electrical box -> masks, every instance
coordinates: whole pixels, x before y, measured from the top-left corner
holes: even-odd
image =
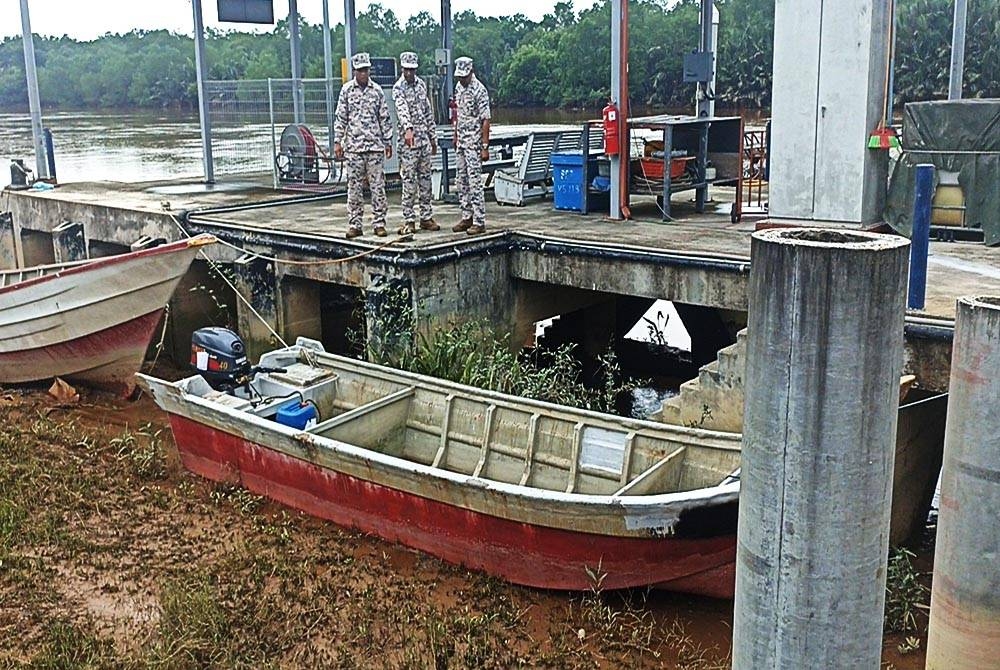
[[[711,82],[712,76],[714,52],[692,52],[684,55],[683,62],[683,82],[687,83],[698,82]]]
[[[441,48],[435,49],[435,67],[448,67],[451,63],[451,54],[449,49]]]
[[[218,17],[220,22],[253,23],[274,25],[273,0],[218,0]]]

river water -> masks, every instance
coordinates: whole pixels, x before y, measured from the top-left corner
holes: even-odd
[[[117,181],[134,182],[164,179],[196,178],[202,175],[200,128],[196,113],[149,111],[86,110],[44,113],[42,124],[53,132],[58,180],[64,182],[93,181]],[[216,125],[213,131],[216,158],[225,162],[229,170],[243,165],[249,172],[270,172],[272,128],[268,122]],[[0,161],[5,165],[12,159],[21,159],[33,170],[35,166],[29,114],[23,112],[0,112]],[[564,110],[531,108],[501,109],[494,111],[494,125],[499,128],[543,123],[573,125],[600,115],[598,110]],[[0,176],[0,186],[9,182],[9,173],[5,166]],[[756,120],[760,114],[743,114],[749,120]]]

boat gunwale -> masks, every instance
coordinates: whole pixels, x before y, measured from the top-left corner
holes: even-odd
[[[0,287],[0,295],[28,288],[60,278],[76,275],[88,271],[153,256],[191,250],[197,251],[200,247],[217,242],[215,237],[207,234],[199,235],[145,249],[91,259],[61,263],[37,265],[0,271],[0,275],[44,271],[42,275]]]

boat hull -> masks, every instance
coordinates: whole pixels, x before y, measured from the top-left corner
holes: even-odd
[[[162,308],[144,315],[79,338],[32,349],[0,353],[0,379],[7,383],[22,383],[57,377],[126,394],[134,388],[134,373],[141,366],[150,341],[163,313]]]
[[[200,236],[148,249],[71,264],[45,266],[3,272],[0,283],[0,383],[25,383],[61,377],[126,393],[135,387],[133,375],[139,368],[166,304],[200,247],[215,241],[211,236]],[[7,283],[13,274],[16,281]]]
[[[511,520],[452,505],[325,468],[177,414],[169,414],[173,432],[183,465],[193,472],[213,480],[239,484],[249,490],[321,518],[418,549],[455,564],[482,571],[514,583],[532,587],[566,590],[611,589],[646,586],[723,598],[732,597],[734,585],[735,535],[730,534],[704,538],[626,537],[579,532]]]

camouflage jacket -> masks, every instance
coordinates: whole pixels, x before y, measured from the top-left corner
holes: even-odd
[[[458,148],[467,149],[480,149],[482,145],[482,127],[483,121],[491,119],[491,113],[488,92],[483,84],[472,74],[469,86],[464,86],[459,82],[455,87],[455,97],[457,105],[457,128]]]
[[[380,86],[371,80],[366,87],[362,88],[353,79],[342,87],[338,98],[334,131],[336,141],[340,142],[345,152],[383,151],[387,146],[391,146],[392,130],[387,102]]]
[[[408,84],[402,75],[392,88],[392,93],[399,124],[399,134],[398,139],[401,144],[405,131],[412,128],[414,135],[414,146],[425,146],[435,137],[436,128],[425,82],[419,77],[415,77],[413,85]]]

